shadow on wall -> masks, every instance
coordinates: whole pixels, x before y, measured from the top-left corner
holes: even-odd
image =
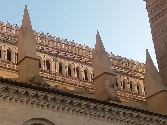
[[[33,118],[23,123],[22,125],[55,125],[55,124],[48,120],[44,118]]]

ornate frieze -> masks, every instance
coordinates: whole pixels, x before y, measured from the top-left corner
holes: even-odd
[[[104,121],[109,122],[121,123],[126,124],[124,123],[129,124],[134,125],[132,124],[147,125],[166,125],[167,121],[166,116],[164,116],[137,109],[132,108],[115,104],[100,101],[89,98],[86,98],[73,95],[56,90],[52,91],[53,90],[48,88],[46,89],[42,87],[39,91],[38,88],[40,87],[36,87],[33,85],[28,85],[27,87],[23,87],[25,83],[17,83],[17,85],[14,85],[15,83],[11,81],[13,85],[7,83],[1,82],[0,87],[0,95],[2,99],[6,102],[10,103],[11,102],[17,104],[15,105],[24,104],[27,106],[31,106],[36,107],[47,110],[56,111],[62,112],[70,114],[84,115],[86,117],[97,118]],[[7,82],[10,82],[10,80],[7,80]],[[44,90],[45,91],[40,91],[40,90]],[[21,86],[18,85],[20,84]]]
[[[93,77],[92,66],[91,68],[92,61],[93,49],[88,47],[84,45],[78,44],[73,41],[67,41],[67,39],[61,39],[58,37],[53,37],[48,34],[41,33],[34,31],[35,37],[38,43],[37,46],[37,54],[40,60],[41,67],[40,70],[40,75],[47,79],[59,81],[64,83],[70,85],[89,90],[94,92],[94,86],[92,83]],[[108,55],[111,62],[111,67],[122,79],[117,79],[118,85],[118,90],[126,93],[133,94],[144,97],[145,93],[142,85],[145,71],[145,67],[143,63],[139,63],[139,62],[118,56],[111,53]],[[14,26],[8,23],[0,22],[0,36],[1,42],[0,40],[1,53],[2,55],[0,61],[0,67],[8,69],[17,71],[17,65],[16,67],[18,50],[16,45],[19,29],[18,25]],[[12,61],[6,60],[7,56],[7,49],[10,49],[12,54]],[[62,69],[62,73],[59,73],[60,68],[59,67],[61,63]],[[50,62],[49,63],[49,69],[47,66],[46,61]],[[123,81],[127,81],[124,86]],[[57,53],[59,53],[57,57],[55,57]],[[57,58],[57,62],[55,62],[55,58]],[[76,74],[79,73],[79,77],[78,74]],[[132,87],[131,84],[129,84],[132,83]],[[70,76],[69,74],[70,71]]]

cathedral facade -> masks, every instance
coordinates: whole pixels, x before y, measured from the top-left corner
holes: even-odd
[[[34,35],[37,42],[37,51],[36,53],[40,60],[39,63],[40,74],[47,82],[53,86],[57,86],[60,89],[77,90],[75,89],[85,90],[93,92],[95,88],[92,82],[93,78],[93,70],[92,66],[93,58],[93,53],[94,49],[87,46],[76,43],[73,41],[68,41],[65,39],[56,38],[46,34],[34,31]],[[145,104],[146,101],[145,96],[144,84],[143,84],[145,69],[145,64],[110,53],[108,53],[109,59],[110,59],[111,67],[117,74],[117,79],[118,94],[122,100],[141,102],[141,104]],[[17,25],[15,26],[7,22],[1,22],[0,29],[1,29],[0,56],[1,70],[0,75],[5,78],[10,78],[14,79],[18,78],[18,71],[17,67],[18,59],[18,50],[17,43],[19,31],[19,27]]]
[[[27,6],[25,8],[21,27],[13,25],[8,22],[0,22],[0,103],[0,109],[1,113],[0,118],[0,123],[3,125],[54,125],[93,125],[91,124],[100,125],[167,125],[167,98],[166,91],[167,91],[165,78],[166,72],[165,67],[167,62],[165,56],[166,52],[165,35],[165,31],[161,26],[161,19],[165,24],[165,7],[167,7],[166,0],[147,0],[146,4],[150,21],[155,49],[160,72],[158,72],[152,61],[148,51],[146,53],[146,64],[106,52],[99,33],[97,30],[95,48],[93,48],[70,41],[32,30],[32,28]]]

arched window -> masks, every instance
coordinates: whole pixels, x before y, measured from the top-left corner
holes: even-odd
[[[23,123],[22,125],[56,125],[54,123],[46,119],[42,118],[33,118]]]
[[[12,61],[12,54],[10,50],[8,48],[7,51],[7,59],[8,61]]]
[[[41,56],[38,56],[39,62],[39,68],[43,69],[43,64],[47,66],[46,61],[43,61]],[[48,61],[49,63],[49,60]],[[50,63],[49,64],[50,66]]]
[[[132,85],[133,85],[131,81],[130,83],[130,91],[132,91]]]
[[[80,69],[76,68],[76,73],[78,79],[79,77],[79,70]]]
[[[125,84],[126,84],[124,80],[123,81],[123,86],[122,84],[123,88],[124,90],[125,88]]]
[[[59,62],[59,73],[63,74],[61,73],[63,73],[62,70],[62,66]]]
[[[88,80],[88,74],[86,70],[84,70],[85,80]]]
[[[137,85],[137,92],[140,93],[140,89],[139,91],[140,88],[138,84]]]
[[[0,58],[2,58],[2,50],[0,48]]]
[[[41,68],[41,60],[39,60],[39,68]]]
[[[50,63],[47,59],[46,61],[46,69],[49,70],[50,70]]]
[[[72,75],[71,68],[72,67],[68,66],[68,76],[71,76]]]

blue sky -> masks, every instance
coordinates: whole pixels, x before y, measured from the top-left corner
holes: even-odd
[[[51,0],[47,1],[37,0],[17,0],[13,1],[5,0],[0,0],[0,21],[8,21],[12,24],[18,24],[20,27],[23,13],[24,5],[28,5],[28,7],[32,24],[34,30],[39,31],[43,31],[44,33],[48,33],[53,36],[57,36],[61,38],[68,39],[69,41],[73,40],[78,43],[84,44],[88,46],[93,48],[95,44],[95,40],[96,30],[99,30],[102,40],[107,52],[111,52],[116,55],[133,59],[145,63],[145,50],[148,49],[150,53],[155,64],[156,64],[155,53],[152,40],[149,22],[144,0],[80,0]]]

